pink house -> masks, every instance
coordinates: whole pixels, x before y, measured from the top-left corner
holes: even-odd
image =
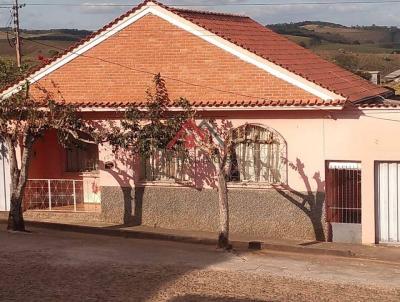
[[[40,86],[52,92],[55,98],[79,105],[85,117],[92,120],[118,119],[126,103],[143,104],[146,89],[150,86],[153,75],[159,73],[165,78],[171,99],[186,97],[198,112],[198,124],[205,124],[210,118],[228,120],[236,127],[247,125],[246,135],[236,142],[229,184],[231,232],[253,237],[322,240],[349,242],[376,243],[400,242],[400,142],[396,138],[400,130],[400,111],[391,91],[375,85],[321,58],[247,17],[217,13],[193,11],[170,8],[154,1],[145,1],[30,74],[31,92],[38,99],[41,95]],[[182,170],[182,159],[177,155],[162,162],[132,158],[123,154],[114,154],[108,145],[66,150],[57,145],[55,134],[50,131],[36,146],[26,197],[26,209],[30,213],[72,212],[75,216],[126,224],[141,224],[166,228],[208,231],[215,231],[218,226],[217,192],[208,173],[213,164],[194,154],[190,174]],[[0,92],[2,99],[17,91],[22,81]]]

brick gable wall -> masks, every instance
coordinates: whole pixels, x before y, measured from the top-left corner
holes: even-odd
[[[140,70],[156,73],[160,73],[167,78],[167,85],[171,98],[185,97],[193,102],[204,101],[230,102],[234,101],[266,99],[281,100],[317,99],[313,95],[284,81],[277,78],[252,65],[247,63],[193,35],[184,31],[165,21],[153,15],[148,15],[85,53],[85,57],[81,56],[68,63],[39,81],[36,85],[49,90],[59,99],[63,99],[69,102],[115,102],[138,101],[145,99],[145,90],[151,85],[152,75],[134,70]],[[36,97],[40,97],[42,93],[33,86],[31,91]],[[199,85],[195,86],[168,79],[172,78]],[[206,88],[201,86],[212,87],[217,90]],[[104,61],[111,61],[117,64],[111,64]],[[101,58],[103,61],[91,57]],[[234,93],[223,92],[229,91]]]

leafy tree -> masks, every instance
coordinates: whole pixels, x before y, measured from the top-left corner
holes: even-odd
[[[8,60],[0,59],[0,90],[9,84],[24,76],[25,73],[29,66],[25,64],[20,68],[19,69],[17,65],[14,61]]]
[[[175,101],[170,101],[164,80],[159,73],[153,78],[154,85],[154,89],[148,89],[146,92],[147,96],[145,106],[141,108],[135,105],[131,105],[126,109],[125,114],[119,125],[111,125],[112,130],[108,136],[109,143],[116,149],[122,148],[142,157],[147,157],[160,150],[165,150],[168,144],[174,137],[188,118],[194,114],[191,109],[188,101],[182,98]],[[171,106],[177,109],[174,113],[169,109]],[[179,148],[178,144],[175,148]]]
[[[231,245],[229,242],[229,228],[230,224],[229,219],[229,203],[228,196],[227,179],[229,178],[231,165],[230,163],[234,148],[234,136],[240,136],[239,132],[245,130],[245,126],[234,130],[231,122],[224,120],[219,123],[213,120],[209,122],[209,127],[201,129],[202,132],[198,131],[190,133],[196,138],[196,148],[201,150],[207,154],[209,159],[210,159],[214,162],[218,195],[219,215],[220,227],[218,239],[218,247],[224,249],[231,249]]]
[[[81,141],[81,133],[86,133],[92,135],[96,133],[95,129],[84,121],[73,106],[61,103],[54,102],[49,96],[40,101],[32,99],[29,95],[29,88],[27,84],[20,92],[5,99],[1,100],[0,113],[0,137],[5,143],[10,164],[11,188],[11,194],[10,209],[8,221],[8,229],[15,231],[25,231],[22,206],[24,191],[26,186],[33,148],[34,143],[50,129],[56,129],[59,142],[64,145]],[[18,166],[18,159],[20,156],[20,163]],[[94,144],[94,140],[89,142]]]
[[[344,68],[350,71],[354,72],[358,70],[359,65],[359,61],[358,57],[352,54],[340,53],[333,58],[335,63]]]
[[[307,48],[307,44],[303,41],[301,41],[297,44],[300,46],[304,48]]]
[[[311,47],[315,47],[321,45],[322,43],[322,41],[320,37],[314,36],[313,36],[309,42],[309,46]]]
[[[215,164],[219,197],[220,221],[220,230],[218,246],[222,248],[230,248],[229,239],[229,213],[227,187],[226,183],[228,163],[232,147],[231,133],[229,123],[218,124],[210,121],[210,130],[198,128],[193,121],[195,114],[187,100],[182,98],[176,101],[170,101],[164,80],[157,74],[154,78],[154,89],[147,91],[147,98],[145,107],[141,108],[134,106],[128,108],[123,119],[119,125],[115,125],[112,132],[109,136],[108,140],[115,149],[123,148],[138,156],[145,157],[156,156],[158,151],[181,151],[188,152],[193,146],[183,139],[188,135],[195,138],[196,149],[204,151]],[[178,110],[171,112],[171,106]]]

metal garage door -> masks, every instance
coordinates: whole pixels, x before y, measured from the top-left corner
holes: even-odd
[[[382,162],[377,165],[377,188],[378,210],[378,226],[379,242],[391,242],[400,243],[400,163],[388,162]]]
[[[10,186],[10,180],[9,163],[7,159],[6,153],[6,149],[2,142],[0,140],[0,211],[8,211],[9,209]]]

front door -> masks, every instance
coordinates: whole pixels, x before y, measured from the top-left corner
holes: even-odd
[[[378,228],[377,232],[379,237],[379,242],[384,243],[400,243],[400,166],[400,162],[381,162],[377,164],[376,170],[377,188],[376,193],[378,212],[377,214]]]

